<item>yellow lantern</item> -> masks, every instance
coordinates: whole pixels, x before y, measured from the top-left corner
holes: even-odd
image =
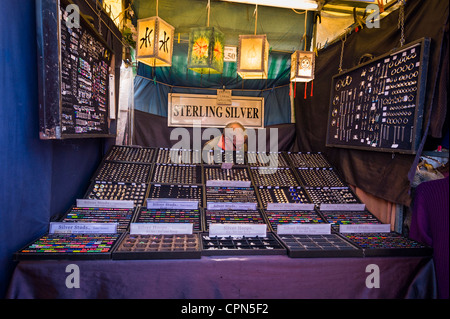
[[[238,59],[237,72],[242,79],[267,79],[268,75],[269,47],[266,35],[239,35]]]
[[[315,53],[310,51],[295,51],[291,56],[291,67],[290,80],[293,82],[309,82],[314,80],[315,60]]]
[[[137,20],[138,38],[136,56],[137,60],[153,67],[166,67],[172,65],[173,43],[174,33],[174,27],[169,24],[157,16]]]

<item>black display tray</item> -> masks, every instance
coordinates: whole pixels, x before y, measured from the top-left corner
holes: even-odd
[[[232,164],[233,167],[240,167],[247,166],[247,159],[246,152],[238,151],[211,150],[207,152],[206,151],[202,152],[202,156],[203,156],[202,160],[204,165],[215,166],[222,166],[225,162],[225,164]]]
[[[367,210],[361,211],[321,211],[322,215],[327,222],[332,224],[332,229],[338,231],[339,231],[341,225],[364,224],[381,224],[382,222],[375,216],[371,212]]]
[[[187,185],[192,185],[203,184],[202,172],[202,168],[200,165],[188,164],[163,164],[155,163],[154,166],[153,174],[150,179],[151,184],[167,184],[176,185],[180,184]]]
[[[256,188],[256,189],[263,209],[267,209],[269,204],[313,204],[306,192],[302,187],[298,186],[296,187],[260,186]],[[278,210],[276,209],[270,209],[273,210]]]
[[[153,164],[132,163],[128,162],[120,162],[108,161],[104,160],[100,165],[95,173],[91,179],[91,181],[109,181],[113,182],[134,183],[149,183],[149,180],[152,173]]]
[[[123,162],[128,163],[142,163],[149,164],[154,163],[155,153],[156,155],[156,149],[147,147],[139,146],[133,146],[113,145],[108,152],[105,157],[105,161]]]
[[[199,232],[203,230],[203,214],[201,209],[190,210],[172,209],[150,209],[143,207],[139,207],[132,222],[135,223],[193,223],[193,232]]]
[[[332,166],[321,152],[286,152],[286,156],[290,163],[290,166],[294,168],[332,168]]]
[[[234,165],[233,167],[228,169],[226,168],[221,168],[221,166],[207,165],[203,165],[204,178],[206,187],[211,185],[208,185],[208,181],[216,181],[239,182],[251,182],[251,177],[247,167]]]
[[[117,260],[137,260],[160,259],[197,259],[201,258],[201,248],[202,246],[199,234],[173,235],[139,235],[127,233],[122,238],[112,253],[112,259]]]
[[[259,210],[211,210],[205,209],[203,218],[204,222],[204,230],[209,232],[209,225],[212,223],[230,223],[253,224],[266,224],[266,221],[261,211]]]
[[[160,148],[155,151],[155,163],[164,164],[185,164],[202,165],[202,153],[200,150],[184,149],[164,148]]]
[[[322,204],[361,204],[361,200],[357,196],[350,187],[335,187],[337,188],[329,187],[305,187],[305,190],[312,201],[318,208]]]
[[[82,260],[111,259],[111,253],[118,241],[123,234],[115,233],[117,234],[52,234],[48,233],[32,241],[14,254],[14,260],[18,261],[23,260]],[[89,246],[100,247],[100,245],[106,245],[105,247],[97,250],[83,251],[82,244],[86,250]],[[55,248],[50,249],[50,245]]]
[[[129,225],[135,216],[136,208],[132,209],[103,208],[80,208],[73,205],[59,220],[59,222],[77,222],[108,223],[118,223],[117,230],[118,233],[122,233],[128,230]]]
[[[264,210],[263,212],[267,220],[267,222],[273,232],[277,232],[278,225],[295,224],[320,224],[327,223],[324,219],[318,212],[314,210],[308,211],[272,211]]]
[[[143,205],[145,202],[149,184],[145,183],[117,182],[106,181],[92,181],[84,197],[85,199],[108,200],[131,200],[134,202],[134,206]]]
[[[363,251],[342,237],[335,233],[319,235],[277,235],[281,241],[287,248],[288,256],[294,258],[310,258],[351,257],[363,257]]]
[[[254,185],[257,187],[261,186],[265,186],[294,187],[301,186],[298,181],[292,168],[282,168],[260,167],[250,167],[250,171]]]
[[[247,152],[247,162],[249,166],[258,167],[290,167],[290,165],[284,153],[285,152]],[[265,155],[267,157],[261,157]]]
[[[199,208],[204,206],[204,189],[203,185],[199,184],[198,185],[190,184],[182,185],[184,184],[170,184],[154,183],[150,185],[147,198],[150,199],[166,199],[170,198],[179,199],[183,199],[198,200]]]
[[[296,172],[301,183],[305,187],[347,187],[347,185],[335,169],[331,168],[297,168]]]
[[[416,241],[405,237],[398,233],[394,232],[388,233],[340,233],[347,240],[357,246],[362,250],[365,257],[376,257],[399,256],[431,256],[433,251],[432,248]]]
[[[254,187],[236,187],[206,186],[205,191],[206,199],[207,203],[213,202],[214,203],[257,203],[257,196]]]
[[[257,237],[259,236],[251,237],[242,236],[230,237],[232,236],[224,237],[210,237],[208,233],[201,234],[203,247],[202,255],[206,256],[223,255],[221,256],[238,255],[286,255],[286,250],[284,247],[273,233],[268,232],[265,237]]]

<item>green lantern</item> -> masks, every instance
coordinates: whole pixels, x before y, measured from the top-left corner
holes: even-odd
[[[224,34],[215,28],[213,27],[200,27],[198,28],[192,28],[190,32],[189,39],[188,62],[187,64],[188,68],[195,72],[203,74],[220,74],[223,72],[224,52]]]

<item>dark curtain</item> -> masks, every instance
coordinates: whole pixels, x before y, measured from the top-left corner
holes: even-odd
[[[320,151],[327,155],[329,159],[342,173],[347,183],[354,185],[368,193],[388,201],[409,206],[411,201],[410,190],[410,180],[417,165],[418,156],[336,148],[329,148],[325,146],[330,99],[331,79],[338,71],[341,52],[341,40],[320,51],[316,60],[316,67],[313,96],[303,97],[304,85],[297,85],[295,105],[298,148],[302,151]],[[432,40],[430,56],[423,132],[425,136],[423,144],[428,136],[439,138],[446,134],[448,129],[447,99],[448,75],[448,48],[447,43],[448,17],[449,1],[429,0],[406,1],[405,12],[405,44],[427,36]],[[368,52],[376,57],[384,54],[400,46],[400,31],[398,27],[399,9],[380,21],[380,28],[366,28],[348,35],[344,48],[342,69],[349,69],[358,65],[361,57]]]
[[[109,144],[115,141],[111,139],[79,139],[56,141],[44,141],[39,139],[39,123],[38,104],[35,0],[7,0],[2,2],[0,13],[0,109],[2,113],[0,120],[0,201],[2,208],[0,212],[0,297],[5,294],[15,264],[12,260],[12,254],[23,246],[46,232],[50,221],[73,205],[76,198],[83,196],[88,186],[90,178],[99,164]],[[120,67],[122,48],[121,41],[112,35],[113,30],[120,39],[120,32],[109,22],[110,31],[103,23],[103,36],[116,55],[116,66]],[[79,5],[82,12],[92,16],[96,26],[97,16],[83,0],[73,2]],[[116,92],[118,92],[119,74],[117,70],[116,75],[117,83]],[[92,7],[95,8],[95,1],[89,0]],[[110,19],[103,15],[104,22]]]
[[[167,117],[160,116],[136,110],[134,112],[134,133],[133,144],[149,147],[155,147],[170,148],[175,145],[178,141],[181,141],[181,137],[177,135],[174,135],[171,141],[171,131],[177,128],[167,127]],[[279,124],[265,127],[266,145],[266,151],[270,151],[270,129],[278,129],[278,151],[290,151],[295,150],[295,124]],[[183,128],[189,135],[191,148],[195,148],[193,142],[194,134],[192,128]],[[200,131],[202,135],[205,129],[203,127]],[[208,141],[204,139],[201,144],[202,145]],[[258,135],[256,132],[256,139]]]

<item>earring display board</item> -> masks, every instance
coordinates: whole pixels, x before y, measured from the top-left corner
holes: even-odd
[[[403,46],[397,50],[388,53],[333,77],[330,98],[330,106],[328,120],[326,146],[408,154],[416,154],[421,139],[424,103],[425,100],[430,41],[427,37]]]
[[[37,9],[38,74],[39,96],[39,110],[40,118],[39,131],[41,139],[85,138],[90,137],[112,137],[110,130],[111,112],[110,107],[114,105],[114,72],[114,54],[107,44],[76,7],[70,7],[70,2],[65,0],[39,0],[36,5]]]

